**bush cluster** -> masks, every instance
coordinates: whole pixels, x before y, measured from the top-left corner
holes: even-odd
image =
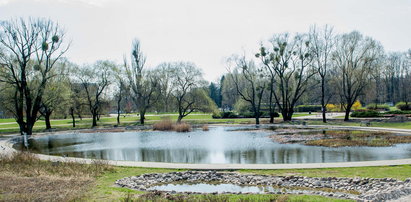
[[[411,110],[411,103],[408,103],[408,104],[404,102],[400,102],[396,104],[395,107],[400,110],[404,111],[409,110]]]
[[[351,114],[351,117],[379,117],[380,115],[380,113],[376,111],[372,110],[367,110],[369,111],[356,111]]]
[[[322,106],[320,105],[298,105],[297,107],[296,105],[295,111],[298,112],[320,112],[322,110]]]
[[[369,104],[365,107],[369,110],[385,111],[389,111],[390,107],[389,105],[385,104],[378,104],[373,103]]]
[[[224,112],[214,112],[212,116],[214,119],[225,118],[255,118],[255,116],[253,112],[245,112],[239,113],[239,114],[232,111],[228,111]],[[262,118],[266,118],[270,117],[268,112],[260,112],[260,117]],[[274,117],[278,117],[280,116],[279,113],[275,112],[274,113]]]
[[[411,114],[411,111],[403,111],[398,110],[394,111],[389,111],[384,113],[387,114],[400,114],[398,115],[405,114]]]

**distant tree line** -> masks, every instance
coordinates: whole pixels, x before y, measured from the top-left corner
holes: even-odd
[[[360,99],[363,104],[376,103],[374,104],[405,102],[405,106],[411,105],[411,49],[407,52],[386,53],[379,42],[356,31],[340,34],[334,33],[332,26],[317,27],[313,25],[307,33],[284,33],[276,34],[269,40],[257,46],[254,54],[246,55],[233,55],[227,59],[227,72],[218,81],[210,83],[204,80],[202,72],[194,63],[185,61],[161,63],[155,67],[147,67],[145,63],[147,57],[139,40],[133,40],[129,56],[124,57],[124,62],[120,64],[104,60],[92,64],[78,65],[67,60],[64,55],[69,49],[71,43],[66,41],[65,33],[57,23],[43,19],[18,19],[0,22],[0,97],[2,116],[13,116],[19,125],[21,133],[31,135],[36,120],[45,119],[47,129],[52,128],[50,118],[70,118],[76,128],[76,119],[91,118],[93,127],[97,125],[101,115],[117,114],[117,124],[120,124],[120,116],[129,113],[139,113],[139,124],[145,124],[145,115],[149,112],[178,112],[178,122],[191,113],[199,111],[217,114],[221,112],[248,113],[259,125],[261,116],[269,116],[271,124],[280,112],[284,121],[291,121],[297,105],[312,104],[321,105],[324,123],[327,104],[338,104],[346,113],[344,120],[348,120],[354,104]]]

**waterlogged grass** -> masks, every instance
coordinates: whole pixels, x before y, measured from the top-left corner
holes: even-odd
[[[364,126],[362,125],[361,125],[361,121],[349,121],[345,122],[341,120],[336,121],[334,120],[328,120],[327,123],[324,123],[320,120],[306,120],[308,126],[309,125],[328,125],[347,126]],[[371,119],[371,126],[368,127],[380,127],[387,128],[406,129],[411,129],[411,121],[394,123],[386,122],[382,122],[372,121]]]
[[[300,141],[306,145],[315,146],[335,147],[358,146],[368,146],[372,147],[391,146],[396,144],[407,143],[411,143],[411,136],[404,136],[396,135],[391,133],[383,132],[357,131],[338,130],[330,130],[332,131],[315,132],[317,131],[309,132],[303,132],[295,134],[290,134],[293,136],[305,137]],[[318,139],[313,140],[313,138],[322,138]],[[276,137],[282,137],[281,136],[274,136]]]

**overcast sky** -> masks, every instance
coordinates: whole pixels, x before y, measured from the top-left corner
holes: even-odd
[[[72,46],[66,56],[72,61],[80,64],[93,62],[100,59],[109,59],[121,63],[124,54],[129,55],[132,40],[137,37],[141,42],[143,51],[147,56],[147,65],[153,67],[162,62],[173,61],[192,61],[202,68],[206,79],[213,82],[222,74],[226,72],[224,60],[232,54],[246,52],[251,55],[256,52],[261,41],[269,39],[274,33],[289,32],[306,32],[311,24],[321,25],[329,24],[334,26],[338,33],[356,30],[381,42],[387,51],[404,51],[411,48],[411,0],[289,0],[285,1],[273,0],[94,0],[0,0],[0,20],[7,20],[11,18],[32,16],[37,17],[45,17],[57,22],[65,28],[68,37],[72,42]]]

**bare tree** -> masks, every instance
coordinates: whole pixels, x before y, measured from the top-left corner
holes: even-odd
[[[256,54],[256,57],[259,57],[266,68],[270,73],[272,78],[270,85],[276,86],[276,93],[273,93],[274,97],[283,117],[283,121],[290,121],[294,112],[294,107],[302,95],[306,92],[309,87],[309,80],[315,73],[310,67],[313,58],[310,52],[310,42],[307,35],[297,34],[295,37],[291,38],[289,34],[285,33],[286,34],[275,35],[271,41],[271,50],[261,46],[260,53]]]
[[[82,86],[82,89],[85,93],[86,98],[88,107],[92,116],[92,127],[97,126],[97,116],[103,102],[103,96],[105,91],[112,82],[111,80],[111,76],[116,65],[114,63],[107,61],[97,61],[94,65],[90,66],[86,66],[78,69],[76,75],[80,85]]]
[[[231,79],[233,82],[238,93],[242,99],[250,104],[255,118],[256,124],[260,124],[261,109],[261,105],[263,98],[264,93],[267,86],[268,85],[265,77],[265,73],[262,68],[256,67],[253,61],[247,61],[245,56],[241,57],[234,56],[229,60],[234,63],[235,68],[234,68],[233,72],[230,72]]]
[[[336,66],[339,80],[339,87],[338,91],[340,94],[341,99],[344,104],[345,112],[345,116],[344,120],[348,122],[350,112],[353,105],[357,99],[363,92],[369,81],[371,71],[378,58],[383,57],[382,47],[378,42],[368,37],[364,37],[358,32],[355,31],[348,34],[343,34],[338,37],[336,48],[332,56]]]
[[[46,129],[51,129],[51,123],[50,119],[52,114],[57,110],[64,107],[67,103],[70,93],[68,75],[64,62],[63,63],[59,63],[53,71],[56,76],[50,79],[46,86],[44,95],[41,103],[41,107],[39,111],[42,117],[44,117],[46,125]]]
[[[114,71],[116,79],[115,84],[116,82],[117,92],[115,97],[117,104],[117,123],[118,127],[120,124],[121,106],[123,99],[125,96],[129,91],[129,86],[127,86],[126,82],[124,79],[126,76],[125,72],[118,68],[115,68]]]
[[[321,89],[321,97],[322,115],[322,119],[325,124],[326,122],[326,106],[331,97],[330,92],[326,92],[327,86],[326,88],[327,83],[329,70],[331,63],[331,55],[334,48],[335,42],[333,31],[333,27],[329,26],[330,25],[326,25],[320,29],[315,26],[311,27],[309,35],[310,40],[311,44],[311,52],[314,56],[314,60],[313,64],[317,70],[319,77],[320,75]]]
[[[164,112],[170,112],[171,110],[170,106],[173,106],[174,102],[172,92],[173,94],[173,77],[176,73],[174,72],[175,68],[173,67],[173,63],[163,63],[159,65],[158,65],[155,70],[154,70],[157,75],[157,76],[159,83],[159,95],[163,96],[158,100],[163,102],[158,104],[161,104],[163,108],[161,110]]]
[[[400,87],[401,91],[400,93],[401,97],[401,101],[405,102],[407,108],[411,108],[411,82],[411,49],[409,49],[408,52],[402,54],[402,58],[400,72]]]
[[[140,43],[138,40],[134,40],[132,47],[132,56],[131,65],[129,65],[125,58],[124,65],[131,90],[133,94],[133,99],[139,110],[140,118],[140,124],[144,124],[146,111],[152,106],[155,99],[155,93],[158,88],[158,80],[152,72],[144,70],[146,58],[142,52]]]
[[[19,125],[21,134],[31,135],[33,127],[38,118],[38,113],[41,107],[42,100],[48,81],[53,77],[52,70],[56,63],[68,49],[70,47],[64,45],[63,40],[65,36],[63,30],[55,23],[49,20],[37,19],[30,19],[28,20],[21,19],[17,20],[4,21],[0,23],[0,47],[4,52],[0,56],[0,62],[1,66],[0,75],[0,81],[9,86],[13,91],[12,99],[10,100],[14,106],[12,110],[16,120]]]
[[[174,74],[173,79],[173,89],[172,93],[176,101],[177,105],[177,109],[179,114],[177,122],[180,123],[184,117],[197,110],[200,111],[210,111],[216,106],[213,106],[214,102],[209,98],[207,94],[202,87],[206,87],[206,84],[202,77],[202,73],[193,63],[185,62],[178,62],[172,64]]]
[[[400,86],[401,68],[403,60],[403,54],[399,52],[392,52],[394,53],[389,53],[386,59],[386,62],[384,70],[386,88],[387,92],[387,100],[393,104],[400,101],[401,100],[400,95]]]

